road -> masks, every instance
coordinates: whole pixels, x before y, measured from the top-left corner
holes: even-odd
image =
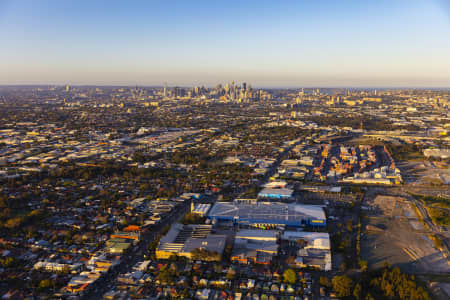
[[[257,185],[259,186],[265,183],[270,177],[274,175],[282,161],[285,157],[300,141],[297,141],[285,149],[277,158],[270,168],[262,178],[258,180]],[[246,193],[245,192],[241,193],[242,194]]]
[[[185,202],[182,206],[176,208],[169,216],[164,219],[150,231],[142,234],[140,243],[132,249],[132,251],[123,255],[119,264],[104,274],[96,281],[90,285],[88,289],[80,299],[101,299],[104,294],[113,288],[114,285],[119,274],[128,273],[134,265],[140,261],[144,260],[144,256],[148,251],[148,245],[165,226],[172,224],[182,217],[189,210],[189,203]],[[263,178],[258,181],[258,185],[262,184],[275,173],[282,160],[298,143],[298,141],[285,149],[278,157],[270,169]]]
[[[411,203],[415,204],[420,214],[418,217],[422,218],[431,233],[437,236],[441,237],[442,231],[441,226],[434,224],[424,204],[420,201],[411,196],[405,189],[403,186],[399,189],[395,189],[391,190],[394,192],[396,191],[399,196],[406,197]],[[448,259],[450,256],[449,244],[447,243],[446,238],[442,238],[443,244],[441,251],[444,256]]]
[[[102,274],[100,278],[90,285],[88,290],[83,295],[80,299],[101,299],[105,293],[113,287],[119,274],[128,273],[134,265],[139,262],[144,260],[144,254],[148,254],[148,246],[150,242],[154,240],[158,233],[160,233],[166,225],[172,224],[182,217],[189,209],[189,202],[185,202],[180,206],[176,207],[170,215],[165,218],[158,224],[151,228],[151,230],[147,231],[141,235],[141,241],[129,252],[124,254],[121,258],[120,264],[112,268],[106,273]]]

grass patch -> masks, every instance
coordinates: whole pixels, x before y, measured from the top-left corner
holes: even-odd
[[[425,195],[416,194],[410,193],[416,200],[423,201],[425,204],[430,205],[446,208],[450,208],[450,199],[448,198],[435,196]]]
[[[450,224],[450,213],[447,211],[446,210],[434,207],[427,207],[427,209],[434,223],[443,226],[449,226]]]

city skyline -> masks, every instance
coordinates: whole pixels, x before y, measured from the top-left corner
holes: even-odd
[[[280,4],[269,2],[227,2],[227,5],[200,1],[195,3],[174,2],[170,5],[161,1],[135,3],[127,6],[118,2],[73,2],[43,1],[38,4],[28,1],[0,1],[0,39],[4,42],[0,54],[4,59],[0,61],[0,85],[39,84],[162,86],[165,81],[171,86],[212,86],[234,80],[238,82],[252,82],[254,87],[423,87],[450,88],[450,41],[445,38],[450,28],[450,6],[444,1],[419,1],[380,1],[362,4],[357,1],[287,2]]]

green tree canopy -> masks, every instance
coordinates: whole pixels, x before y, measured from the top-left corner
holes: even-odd
[[[345,275],[341,276],[335,276],[332,281],[333,288],[336,293],[338,297],[347,297],[351,295],[353,283],[352,279]]]
[[[287,269],[283,274],[283,278],[285,283],[291,284],[295,284],[297,281],[297,276],[295,271],[291,269]]]

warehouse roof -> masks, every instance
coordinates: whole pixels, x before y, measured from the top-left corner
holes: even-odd
[[[236,234],[236,239],[240,239],[261,240],[272,240],[276,241],[277,237],[278,231],[274,230],[268,230],[248,229],[240,229]]]
[[[209,209],[210,209],[211,205],[212,204],[208,204],[198,203],[199,204],[195,204],[194,209],[193,208],[192,212],[198,214],[202,216],[205,216]]]
[[[325,214],[321,206],[315,205],[309,205],[291,204],[276,202],[258,202],[254,204],[231,202],[216,202],[208,214],[208,217],[212,218],[216,217],[220,218],[239,219],[254,219],[295,221],[299,221],[306,219],[326,220]]]
[[[296,240],[300,239],[307,240],[309,244],[307,248],[326,249],[330,249],[330,241],[329,234],[325,232],[308,232],[300,231],[302,232],[294,231],[285,231],[282,237],[283,239],[290,240]]]
[[[183,225],[178,223],[171,226],[171,228],[165,236],[161,238],[158,248],[159,251],[165,251],[177,253],[182,252],[191,252],[195,249],[203,248],[209,251],[214,251],[218,253],[222,253],[225,245],[226,236],[211,234],[212,225]]]
[[[287,186],[287,182],[283,180],[279,180],[281,181],[275,181],[269,182],[264,185],[264,187],[269,189],[276,188],[285,188]]]
[[[267,195],[278,195],[286,197],[291,197],[293,193],[293,191],[292,189],[282,188],[264,188],[264,189],[260,191],[258,195],[259,197],[263,197]]]

